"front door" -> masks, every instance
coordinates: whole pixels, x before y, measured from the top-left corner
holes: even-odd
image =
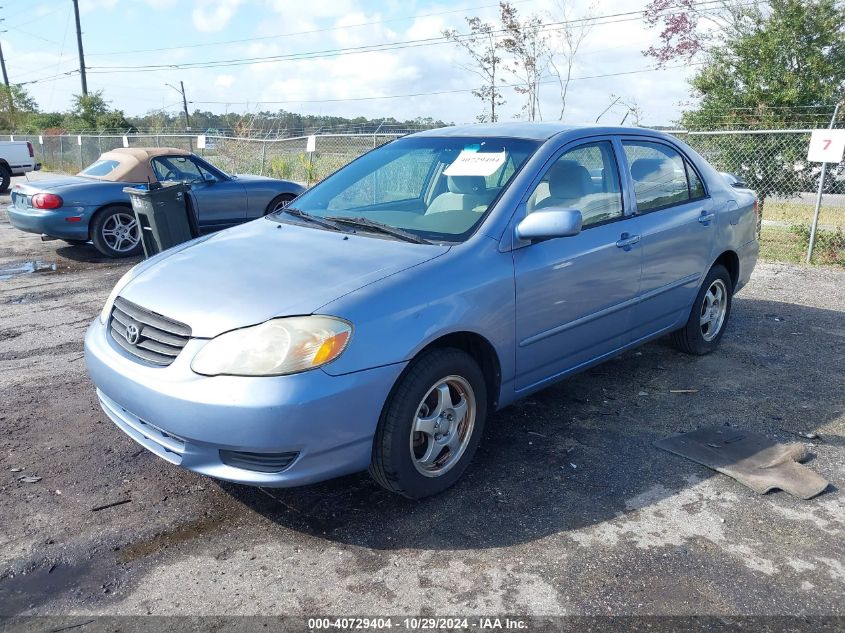
[[[639,220],[624,205],[616,153],[611,140],[601,140],[567,148],[552,164],[526,201],[526,213],[555,208],[574,208],[582,211],[583,229],[578,235],[527,244],[513,250],[516,296],[516,391],[523,391],[539,385],[544,381],[575,370],[618,349],[627,343],[640,282],[642,249],[639,240]]]
[[[222,177],[206,168],[191,156],[175,155],[171,156],[159,156],[152,159],[151,164],[158,180],[162,182],[167,180],[184,182],[190,184],[192,196],[195,203],[198,223],[202,232],[217,230],[242,223],[247,217],[247,198],[244,187],[235,179]]]

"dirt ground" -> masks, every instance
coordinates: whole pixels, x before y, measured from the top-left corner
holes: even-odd
[[[626,615],[750,614],[845,615],[845,371],[845,271],[762,264],[735,303],[729,328],[717,354],[692,359],[660,340],[561,383],[492,416],[480,452],[464,480],[444,495],[414,503],[383,492],[364,473],[301,489],[263,490],[222,483],[175,468],[141,448],[114,426],[100,410],[83,362],[82,337],[116,280],[134,262],[101,260],[92,248],[50,242],[13,230],[0,210],[0,614],[553,614]],[[808,465],[831,481],[828,492],[804,502],[779,491],[761,496],[726,477],[651,446],[656,439],[698,427],[725,424],[761,432],[782,442],[807,442],[814,456]]]

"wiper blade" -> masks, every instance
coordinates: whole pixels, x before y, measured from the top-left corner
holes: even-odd
[[[328,219],[312,215],[293,207],[287,206],[273,213],[272,215],[277,215],[286,214],[294,217],[317,225],[332,230],[344,232],[343,228],[337,223]]]
[[[361,217],[327,216],[325,219],[341,224],[366,228],[399,238],[405,241],[421,244],[432,244],[432,242],[414,233],[383,223]]]

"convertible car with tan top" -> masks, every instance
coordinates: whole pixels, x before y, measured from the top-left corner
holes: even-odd
[[[60,177],[53,180],[16,184],[11,193],[11,204],[7,211],[11,224],[21,230],[42,235],[42,239],[60,239],[73,244],[91,242],[101,254],[112,257],[124,257],[138,254],[141,250],[140,234],[128,195],[122,190],[128,185],[170,181],[190,183],[200,231],[206,233],[229,227],[260,217],[285,206],[305,189],[293,182],[252,175],[230,175],[188,151],[172,148],[120,148],[103,153],[99,159],[76,175]]]

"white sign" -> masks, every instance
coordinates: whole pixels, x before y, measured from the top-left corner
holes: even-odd
[[[14,135],[10,135],[10,141],[12,141],[13,143],[14,139]]]
[[[507,158],[505,151],[498,153],[485,153],[474,151],[462,150],[456,159],[445,169],[443,173],[448,176],[481,176],[485,177],[491,175],[504,164]]]
[[[41,145],[45,144],[43,142],[43,136],[39,135],[38,140],[39,140],[39,144]]]
[[[837,163],[841,162],[845,151],[845,129],[818,129],[812,131],[808,153],[808,161],[817,162]]]
[[[124,135],[122,138],[123,147],[128,149],[129,145],[128,137]]]
[[[307,137],[306,152],[311,153],[316,151],[316,135],[311,135]]]
[[[200,149],[205,149],[206,147],[206,135],[198,135],[197,138],[197,148]]]
[[[77,143],[80,147],[82,144],[82,139],[81,135],[78,135],[77,138]]]

